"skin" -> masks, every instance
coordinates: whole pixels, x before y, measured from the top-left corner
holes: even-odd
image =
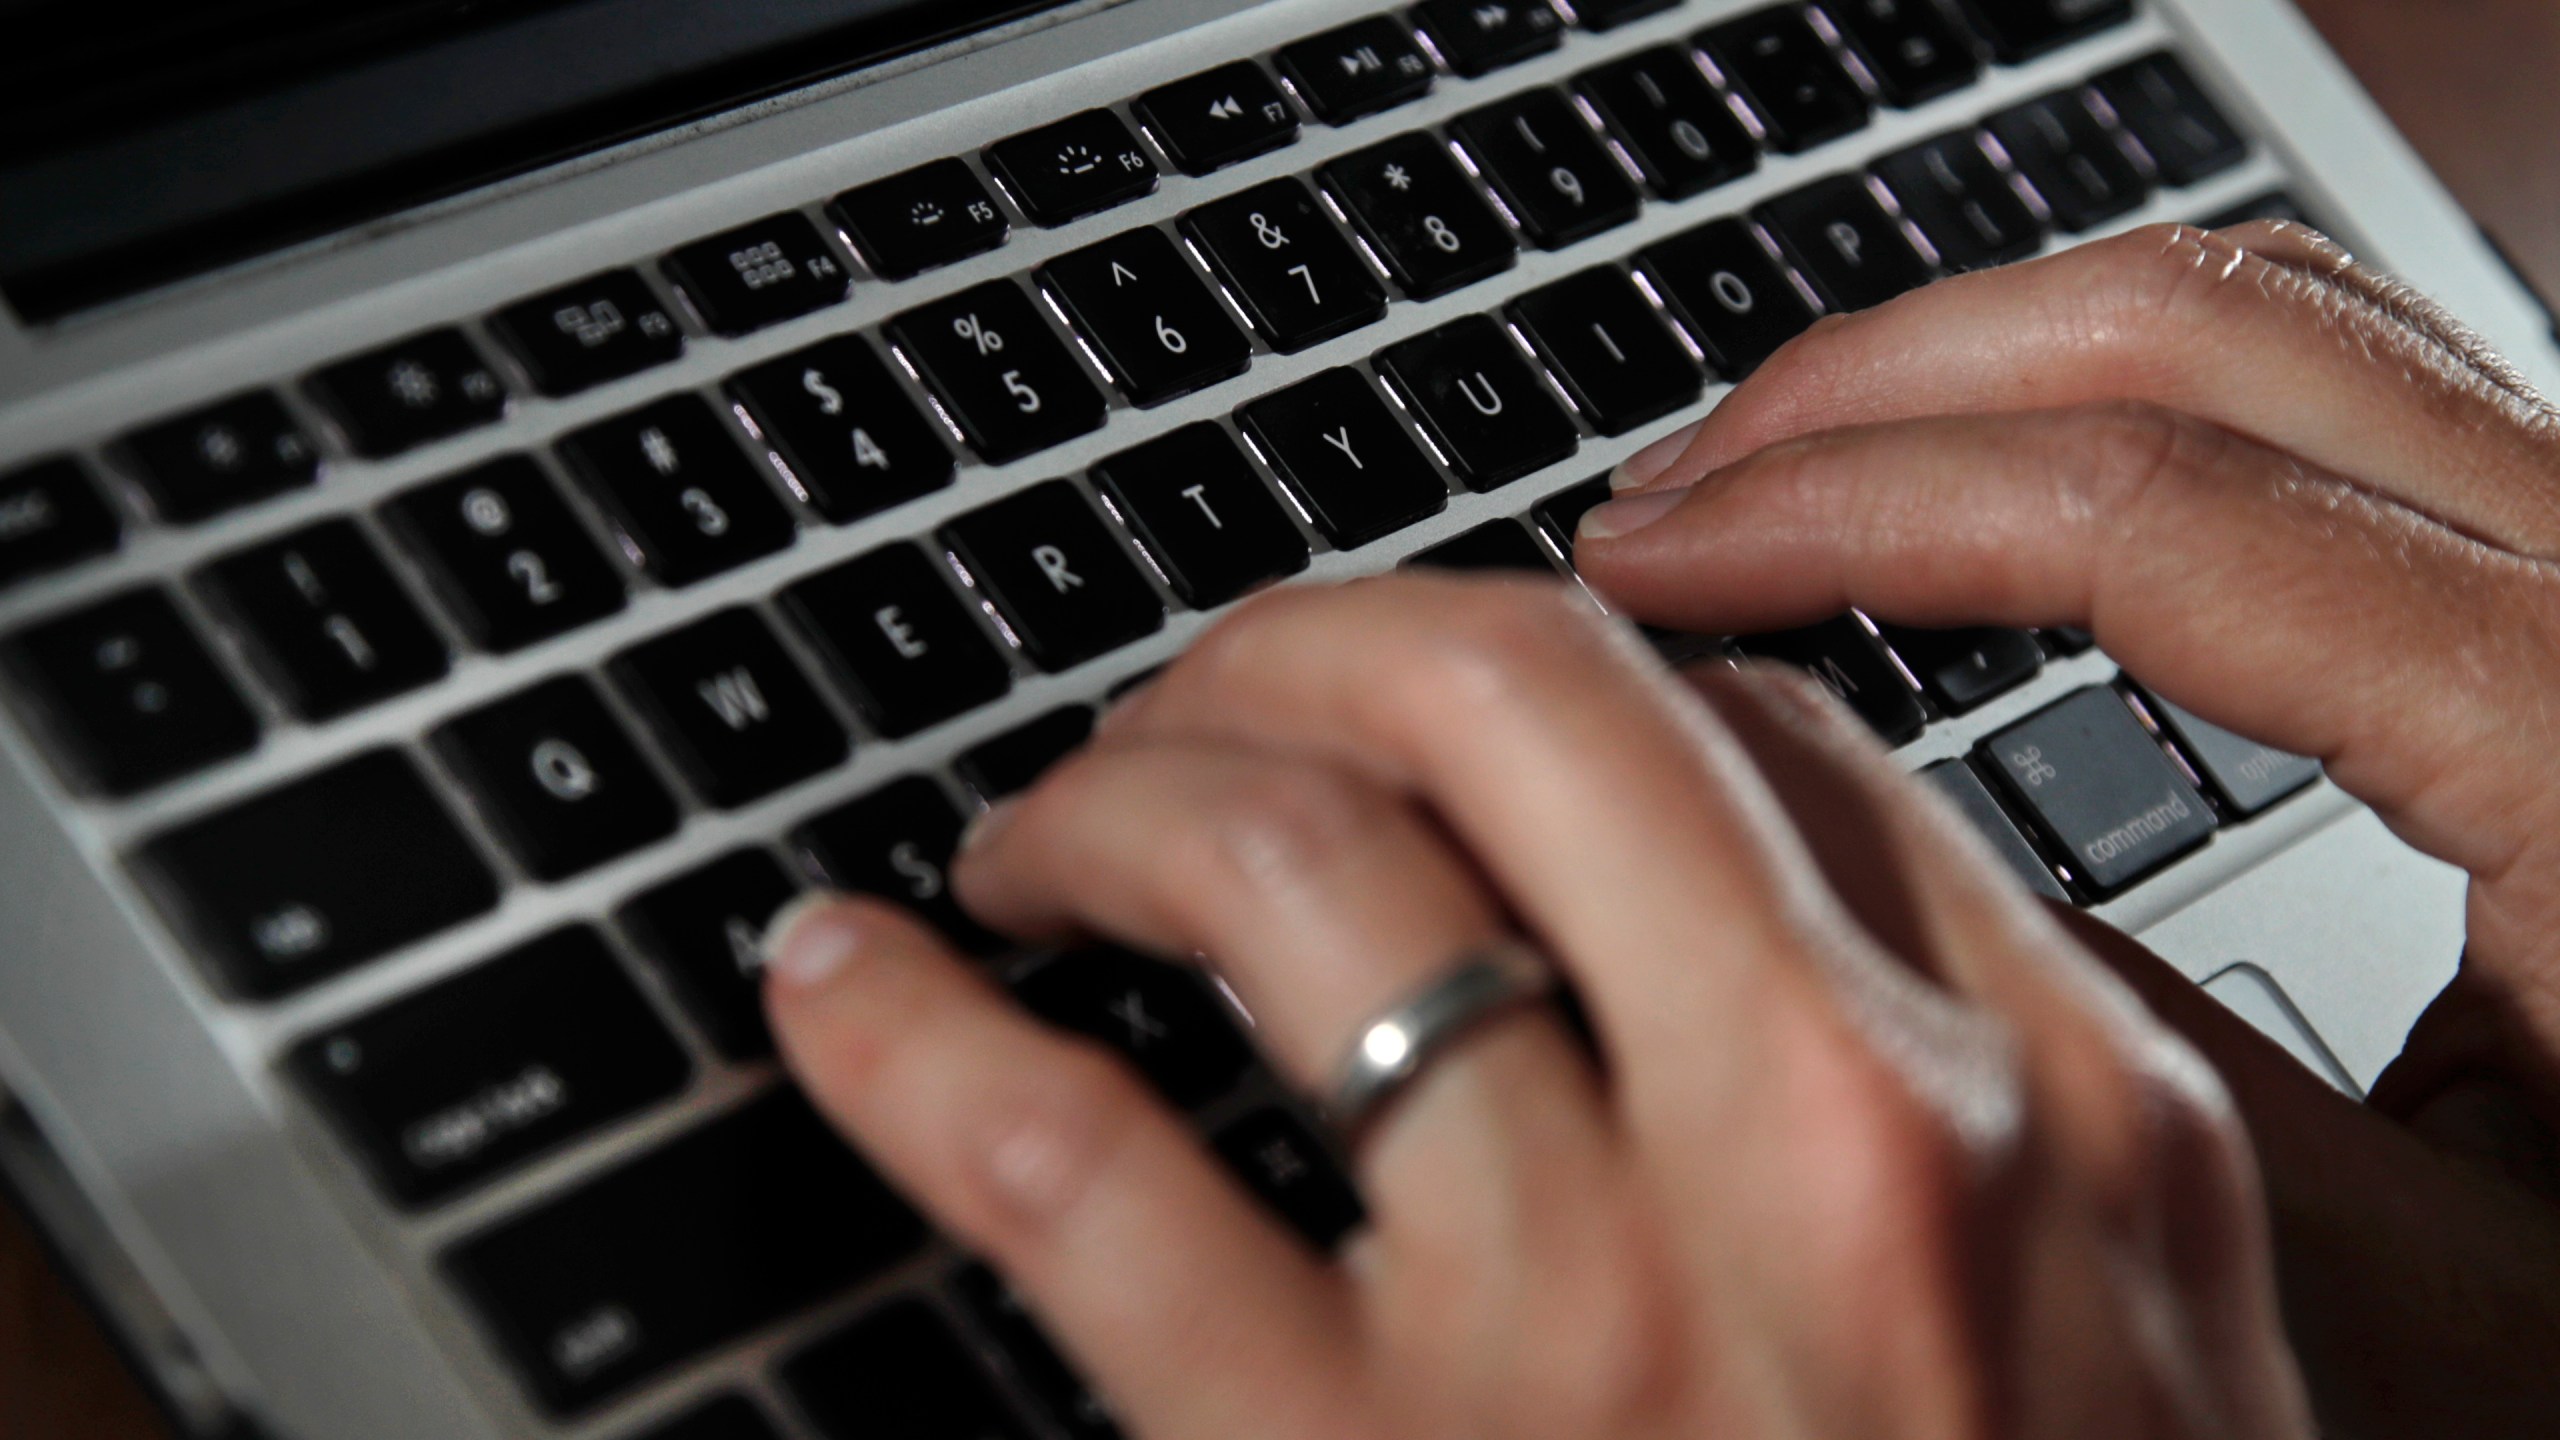
[[[973,830],[953,880],[977,916],[1030,944],[1101,935],[1165,956],[1206,955],[1245,1002],[1282,1075],[1319,1094],[1357,1028],[1485,940],[1518,934],[1550,955],[1588,1013],[1588,1044],[1543,1006],[1506,1012],[1440,1055],[1354,1146],[1373,1221],[1338,1258],[1316,1255],[1266,1217],[1121,1062],[1028,1019],[917,921],[879,902],[830,897],[778,920],[766,993],[786,1059],[823,1110],[945,1228],[1005,1271],[1140,1437],[2272,1437],[2543,1434],[2560,1384],[2560,1207],[2550,1123],[2560,1112],[2560,787],[2546,783],[2560,655],[2560,451],[2544,404],[2451,321],[2302,230],[2258,226],[2217,235],[2154,229],[1823,323],[1731,395],[1704,426],[1639,456],[1585,526],[1578,561],[1620,616],[1722,634],[1810,622],[1851,606],[1911,624],[2085,625],[2143,683],[2214,722],[2323,761],[2405,837],[2473,874],[2466,963],[2367,1108],[2336,1095],[2125,937],[2027,896],[1935,796],[1908,781],[1815,686],[1763,671],[1666,674],[1625,625],[1554,585],[1406,577],[1258,596],[1109,718],[1093,744]]]

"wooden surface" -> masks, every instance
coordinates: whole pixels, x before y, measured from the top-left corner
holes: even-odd
[[[2547,295],[2560,295],[2560,83],[2560,0],[2301,0],[2306,10],[2420,151]],[[18,1216],[0,1207],[0,1440],[169,1440],[166,1429],[76,1300],[63,1288]]]

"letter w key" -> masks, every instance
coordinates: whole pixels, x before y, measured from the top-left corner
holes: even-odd
[[[710,805],[733,808],[833,766],[847,753],[846,732],[761,619],[746,609],[732,609],[628,652],[614,660],[612,670],[694,788]]]

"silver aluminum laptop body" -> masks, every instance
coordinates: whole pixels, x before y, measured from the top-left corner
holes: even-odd
[[[956,485],[841,528],[805,515],[791,548],[679,591],[637,582],[623,611],[556,642],[500,657],[459,644],[445,680],[321,725],[292,722],[262,699],[265,738],[251,753],[118,801],[68,781],[30,726],[0,717],[0,1082],[25,1115],[8,1142],[10,1172],[186,1416],[246,1415],[274,1436],[410,1440],[634,1434],[716,1392],[744,1391],[788,1434],[815,1434],[773,1375],[775,1359],[888,1294],[937,1285],[948,1259],[930,1251],[564,1420],[536,1406],[438,1267],[446,1246],[653,1148],[779,1081],[771,1065],[723,1062],[654,980],[643,984],[694,1062],[681,1093],[441,1204],[406,1212],[387,1205],[280,1063],[294,1043],[571,919],[601,920],[633,892],[738,845],[771,845],[803,816],[901,774],[938,770],[962,749],[1067,700],[1086,700],[1175,654],[1210,618],[1177,607],[1162,632],[1061,676],[1022,673],[1005,699],[904,741],[860,736],[847,764],[737,810],[692,809],[673,838],[553,885],[513,876],[490,912],[273,1002],[227,995],[135,878],[129,859],[143,839],[365,748],[405,747],[451,716],[725,606],[764,603],[789,581],[1161,434],[1446,322],[2166,45],[2179,51],[2255,143],[2246,163],[2109,224],[2201,219],[2281,188],[2362,254],[2444,301],[2545,386],[2560,378],[2547,317],[2284,0],[2145,0],[2133,22],[1907,111],[1881,108],[1866,129],[1681,202],[1649,201],[1635,222],[1437,299],[1393,304],[1382,322],[1291,356],[1258,348],[1248,374],[1152,410],[1115,404],[1102,430],[1005,466],[965,461]],[[257,384],[283,392],[331,361],[622,264],[644,269],[686,242],[917,166],[1381,11],[1377,0],[1097,0],[46,326],[0,320],[0,466],[68,450],[113,476],[107,441],[137,425]],[[2324,781],[2102,908],[2345,1087],[2370,1083],[2454,965],[2462,941],[2460,877],[2411,853]],[[1003,247],[896,284],[859,274],[848,302],[732,340],[697,333],[675,363],[557,401],[520,396],[506,421],[375,462],[331,442],[321,483],[190,527],[134,521],[116,553],[0,590],[0,635],[324,517],[366,513],[396,493],[686,387],[711,393],[728,374],[1086,244],[1535,86],[1746,11],[1736,0],[1693,1],[1474,80],[1444,74],[1428,98],[1338,128],[1308,122],[1298,143],[1196,180],[1169,167],[1153,195],[1056,230],[1019,222]],[[1603,471],[1704,406],[1611,440],[1586,434],[1574,459],[1345,554],[1319,546],[1306,579],[1364,574]],[[1990,732],[2115,672],[2095,653],[2055,660],[2027,687],[1932,729],[1906,752],[1913,766],[1964,754]],[[467,813],[470,800],[431,763],[438,788]]]

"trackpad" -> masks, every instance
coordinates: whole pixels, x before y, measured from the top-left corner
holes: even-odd
[[[2364,1094],[2277,982],[2260,967],[2245,962],[2231,966],[2203,982],[2207,993],[2291,1053],[2297,1060],[2339,1090],[2360,1100]]]

